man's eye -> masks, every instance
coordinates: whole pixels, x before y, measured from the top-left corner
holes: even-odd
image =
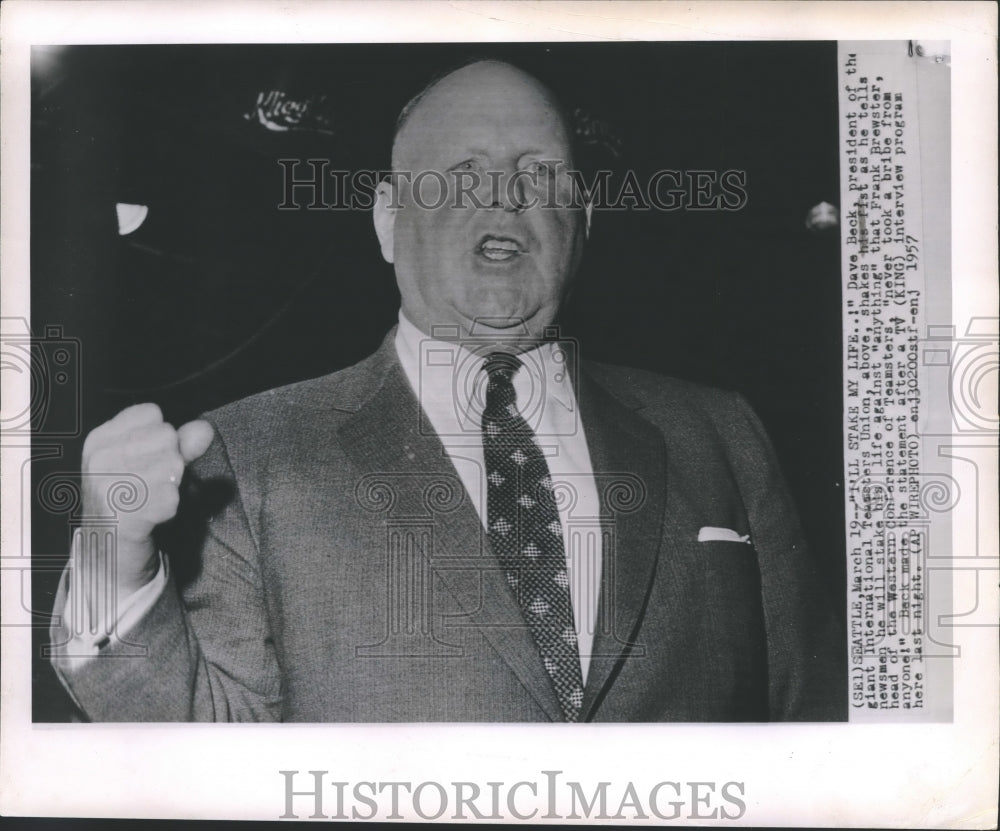
[[[451,172],[473,172],[479,170],[479,165],[477,161],[470,159],[471,160],[466,160],[451,168]]]
[[[527,170],[540,178],[551,178],[555,173],[554,167],[544,162],[536,161],[528,165]]]

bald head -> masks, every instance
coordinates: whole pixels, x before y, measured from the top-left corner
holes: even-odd
[[[406,168],[408,145],[411,140],[426,141],[434,134],[434,125],[439,123],[443,110],[458,114],[469,100],[477,100],[487,107],[512,110],[520,106],[530,107],[539,105],[553,116],[568,145],[572,137],[567,115],[554,93],[535,77],[513,65],[499,60],[479,60],[464,65],[433,80],[404,106],[397,119],[392,148],[392,167],[397,170]],[[475,118],[475,113],[466,111],[466,117]]]

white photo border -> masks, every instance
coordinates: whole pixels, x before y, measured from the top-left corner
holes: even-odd
[[[995,626],[955,629],[961,653],[954,666],[954,722],[928,725],[592,725],[582,729],[557,725],[191,725],[31,724],[30,628],[0,626],[3,653],[0,723],[0,812],[6,815],[276,819],[285,811],[283,770],[328,770],[327,781],[545,782],[548,770],[588,788],[611,779],[619,795],[628,782],[647,795],[658,782],[742,782],[746,810],[739,819],[680,817],[679,823],[797,826],[985,828],[996,823],[998,655]],[[843,40],[931,38],[951,42],[952,83],[953,324],[962,332],[966,322],[997,306],[996,195],[996,7],[988,3],[707,3],[703,4],[458,2],[452,3],[314,3],[32,2],[13,0],[2,8],[2,297],[4,318],[29,318],[29,48],[31,44],[133,43],[318,42],[322,33],[339,42],[808,39]],[[19,567],[22,508],[15,484],[29,452],[25,442],[3,441],[2,609],[8,623],[21,607],[22,588],[30,597],[30,573]],[[997,568],[995,448],[987,447],[979,482],[983,503],[995,511],[986,538],[972,539],[960,523],[953,530],[953,552],[976,552],[986,567]],[[954,597],[956,611],[977,602],[996,621],[996,579],[979,580],[979,598]],[[4,395],[23,393],[26,378],[4,373]],[[524,808],[540,807],[532,822],[557,822],[525,793]]]

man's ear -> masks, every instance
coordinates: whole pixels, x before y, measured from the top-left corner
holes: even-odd
[[[383,258],[389,263],[394,263],[394,233],[395,213],[398,208],[393,207],[394,194],[392,184],[387,180],[382,180],[375,189],[376,200],[373,209],[373,220],[376,233],[378,237]]]

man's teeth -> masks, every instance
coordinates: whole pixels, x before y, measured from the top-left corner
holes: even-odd
[[[519,247],[514,241],[491,239],[484,242],[481,247],[481,253],[488,259],[497,261],[509,259],[519,252]]]
[[[516,249],[512,250],[508,249],[503,249],[484,247],[482,250],[482,254],[488,259],[497,261],[506,260],[514,257],[517,253]]]

